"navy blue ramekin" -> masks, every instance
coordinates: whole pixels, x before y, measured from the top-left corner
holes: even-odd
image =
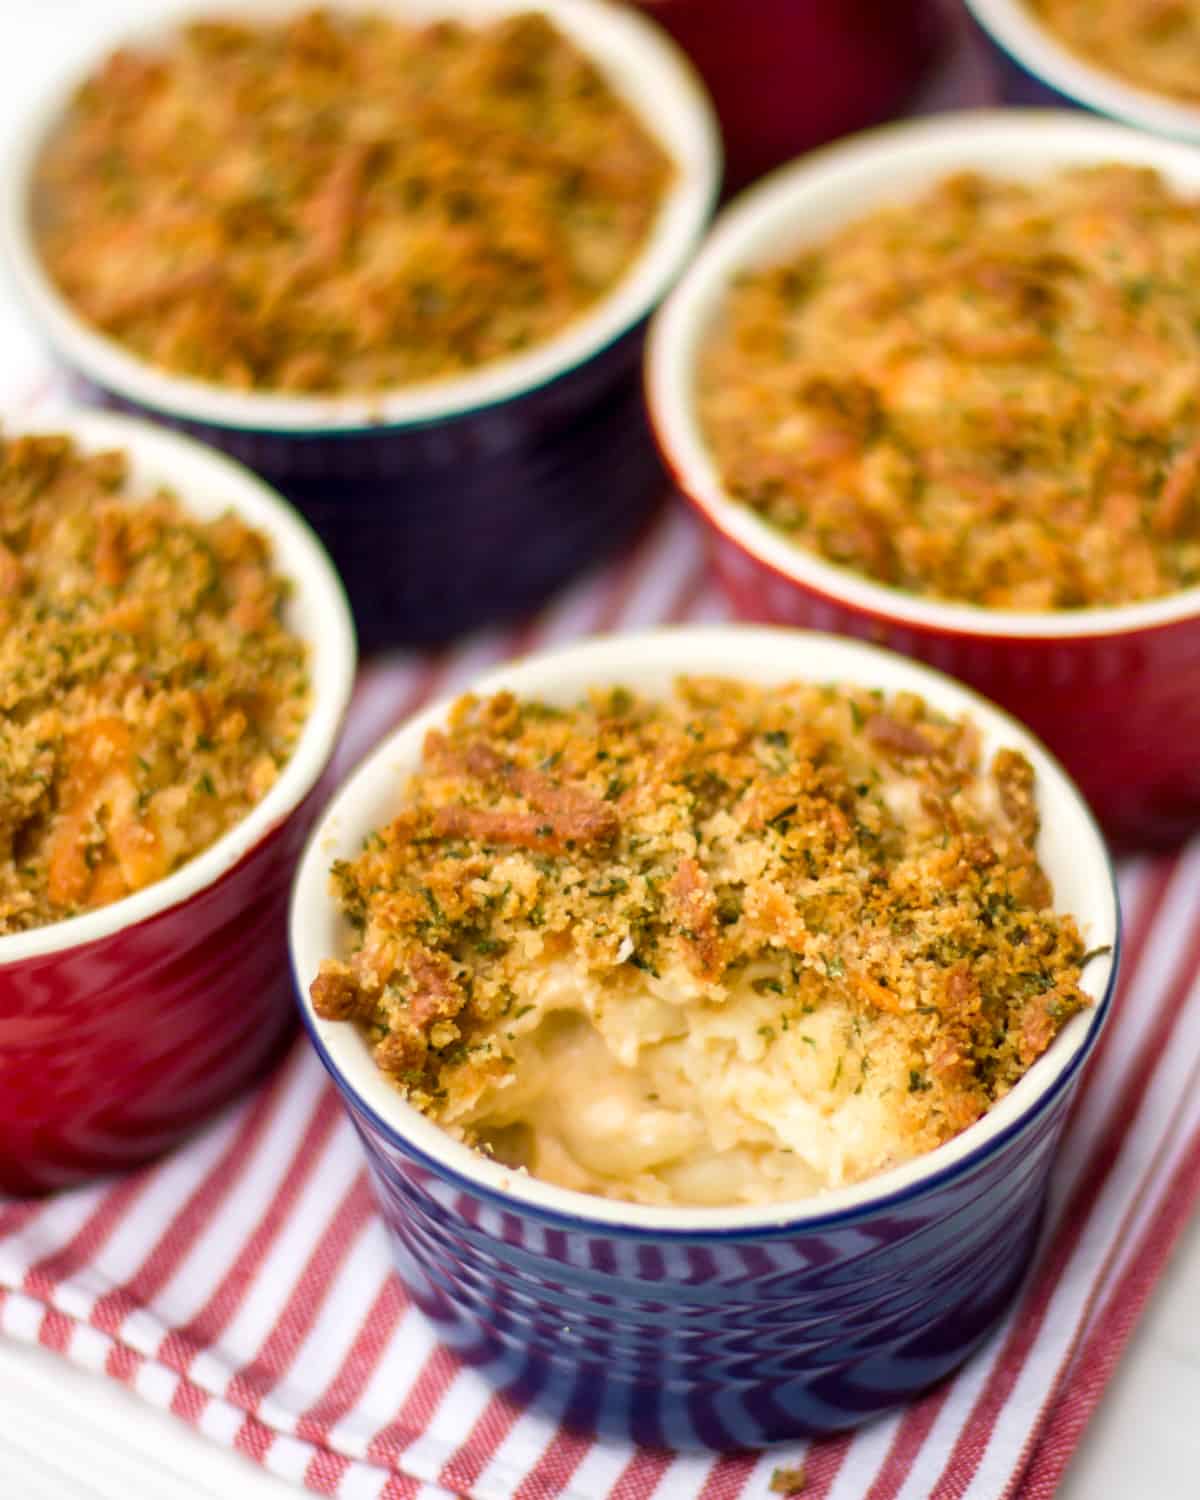
[[[1069,48],[1044,26],[1025,0],[965,0],[992,57],[1004,103],[1042,107],[1076,107],[1164,135],[1200,143],[1200,108],[1138,87],[1092,64]]]
[[[703,233],[720,185],[720,137],[710,103],[692,68],[662,30],[631,9],[601,0],[536,0],[541,8],[592,57],[669,151],[678,169],[646,245],[618,286],[590,311],[541,347],[457,377],[368,396],[297,396],[227,389],[160,371],[86,324],[63,298],[41,264],[33,237],[33,180],[41,145],[60,120],[76,83],[100,61],[96,55],[44,103],[13,148],[1,188],[0,232],[18,291],[59,359],[94,401],[154,418],[226,451],[248,465],[298,506],[324,540],[347,586],[363,649],[438,641],[533,608],[566,579],[628,540],[667,489],[647,423],[638,374],[645,320],[685,266]],[[152,40],[190,15],[211,9],[206,0],[167,0],[148,25],[103,45]],[[511,8],[501,0],[441,0],[418,11],[484,19]],[[344,6],[408,10],[407,0],[338,0]],[[243,0],[242,12],[278,14],[278,0]]]
[[[939,673],[863,643],[806,632],[732,626],[679,629],[578,645],[494,672],[474,686],[568,702],[602,682],[662,692],[679,673],[696,671],[770,683],[799,677],[916,691],[939,710],[973,717],[988,755],[1001,744],[1021,748],[1035,766],[1042,823],[1039,853],[1054,885],[1057,908],[1074,913],[1090,946],[1112,945],[1086,972],[1095,1007],[1075,1019],[1007,1097],[954,1141],[871,1181],[798,1203],[717,1209],[650,1207],[597,1198],[543,1183],[467,1149],[407,1104],[378,1070],[354,1027],[316,1018],[306,994],[321,958],[343,950],[349,936],[327,896],[330,861],[356,852],[365,833],[397,811],[404,773],[417,763],[425,731],[445,718],[446,704],[430,709],[392,736],[343,786],[310,841],[293,890],[290,949],[304,1020],[360,1136],[402,1281],[445,1344],[519,1399],[543,1404],[577,1430],[679,1448],[737,1449],[851,1428],[917,1395],[966,1360],[1000,1319],[1032,1262],[1056,1146],[1081,1072],[1105,1021],[1116,972],[1120,919],[1112,870],[1097,828],[1075,787],[1039,743],[999,710]]]

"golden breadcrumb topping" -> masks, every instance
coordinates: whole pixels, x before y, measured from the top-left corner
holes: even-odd
[[[233,17],[194,22],[164,46],[119,50],[79,91],[69,115],[42,155],[35,189],[41,253],[62,291],[84,317],[153,365],[231,387],[319,393],[373,391],[455,374],[536,347],[608,293],[640,252],[656,217],[673,169],[662,148],[592,62],[542,15],[528,11],[476,28],[445,20],[415,27],[380,14],[317,9],[278,22],[254,24]]]
[[[67,436],[20,436],[0,442],[0,935],[39,926],[109,903],[169,874],[241,819],[270,788],[297,740],[309,707],[308,649],[279,619],[289,586],[272,568],[267,540],[230,513],[213,522],[193,519],[167,489],[136,500],[125,492],[127,460],[121,451],[81,454]]]
[[[881,1090],[895,1139],[872,1169],[953,1137],[1013,1086],[1087,1000],[1078,985],[1085,949],[1072,917],[1057,915],[1035,848],[1038,825],[1032,766],[1016,751],[1000,750],[985,770],[974,726],[942,717],[913,695],[797,683],[765,689],[726,679],[685,678],[661,702],[605,687],[570,710],[507,695],[459,701],[446,729],[428,733],[421,766],[397,792],[397,816],[331,871],[334,896],[355,931],[351,953],[324,961],[310,989],[318,1015],[358,1023],[381,1067],[419,1108],[500,1151],[516,1117],[492,1107],[522,1096],[521,1066],[538,1066],[524,1042],[564,998],[563,973],[585,978],[583,1008],[625,1065],[692,1025],[692,1047],[701,1046],[699,1025],[742,1028],[725,1072],[747,1057],[763,1075],[781,1060],[823,1058],[819,1089],[829,1109]],[[644,1096],[661,1140],[668,1102],[658,1084]],[[666,1192],[658,1159],[635,1194],[649,1199]],[[637,1033],[606,1031],[608,1011]],[[711,1193],[687,1184],[691,1202]]]
[[[1067,171],[1034,185],[958,174],[912,202],[882,207],[819,244],[737,282],[703,355],[699,401],[703,425],[727,489],[804,548],[900,590],[997,608],[1060,610],[1130,604],[1200,583],[1200,212],[1153,171],[1112,165]]]
[[[1086,60],[1142,88],[1190,103],[1200,102],[1200,3],[1196,0],[1031,0],[1032,9],[1049,30]]]

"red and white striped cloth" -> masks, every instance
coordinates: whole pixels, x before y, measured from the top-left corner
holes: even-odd
[[[650,1500],[765,1496],[774,1467],[805,1465],[805,1500],[988,1500],[1050,1497],[1157,1276],[1200,1194],[1200,840],[1178,857],[1127,863],[1120,873],[1129,931],[1123,984],[1110,1028],[1082,1089],[1056,1176],[1050,1224],[1035,1276],[997,1336],[956,1378],[906,1411],[850,1437],[780,1451],[715,1459],[586,1442],[507,1401],[437,1345],[394,1277],[355,1138],[315,1058],[301,1042],[273,1080],[165,1163],[126,1179],[40,1202],[0,1206],[0,1329],[111,1376],[209,1435],[320,1494],[354,1497],[472,1496],[484,1500]],[[670,511],[627,559],[574,587],[534,622],[435,654],[398,656],[365,669],[340,755],[345,765],[428,696],[457,692],[491,661],[598,630],[626,631],[666,619],[719,620],[726,611],[705,580],[698,540],[686,518]]]

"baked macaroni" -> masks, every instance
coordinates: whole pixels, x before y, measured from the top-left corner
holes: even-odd
[[[375,391],[456,374],[536,346],[560,331],[612,288],[643,248],[673,172],[665,152],[595,65],[540,13],[522,13],[477,28],[446,20],[416,27],[369,11],[310,10],[279,21],[252,23],[231,17],[193,22],[166,45],[117,51],[83,86],[40,161],[35,184],[35,221],[42,257],[57,284],[83,317],[158,367],[229,387],[317,393]]]
[[[910,202],[889,203],[819,242],[734,283],[701,356],[697,392],[701,422],[727,491],[808,551],[901,590],[995,608],[1041,611],[1113,606],[1151,599],[1200,582],[1200,212],[1153,171],[1111,165],[1067,170],[1035,184],[956,174]]]
[[[421,766],[397,792],[397,816],[333,869],[333,893],[353,932],[348,953],[324,962],[310,989],[320,1016],[358,1024],[378,1064],[412,1103],[461,1139],[547,1181],[597,1194],[649,1203],[722,1204],[788,1201],[868,1177],[952,1138],[1012,1087],[1086,1000],[1078,985],[1085,948],[1072,918],[1058,915],[1034,848],[1038,825],[1031,765],[1017,752],[1000,751],[985,769],[973,725],[940,717],[915,696],[797,683],[766,689],[728,680],[688,678],[660,702],[606,687],[570,709],[501,695],[458,703],[447,728],[429,733]]]
[[[218,838],[265,796],[291,752],[309,711],[308,649],[279,619],[288,584],[272,568],[267,540],[230,513],[212,522],[191,518],[168,490],[135,499],[126,493],[126,460],[120,451],[80,454],[67,436],[23,436],[0,441],[0,934],[31,928],[108,903],[162,878]]]

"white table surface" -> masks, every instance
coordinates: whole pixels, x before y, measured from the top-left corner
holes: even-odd
[[[59,1356],[0,1338],[0,1496],[5,1500],[245,1500],[279,1500],[298,1492],[249,1461],[200,1437],[178,1419],[150,1407],[112,1381],[69,1366]],[[1192,1224],[1157,1290],[1059,1492],[1062,1500],[1198,1500],[1200,1483],[1200,1223]],[[113,19],[152,11],[155,0],[0,0],[0,149],[48,73],[85,47]],[[0,301],[0,411],[29,388],[43,362],[35,343],[10,330],[10,315]]]

